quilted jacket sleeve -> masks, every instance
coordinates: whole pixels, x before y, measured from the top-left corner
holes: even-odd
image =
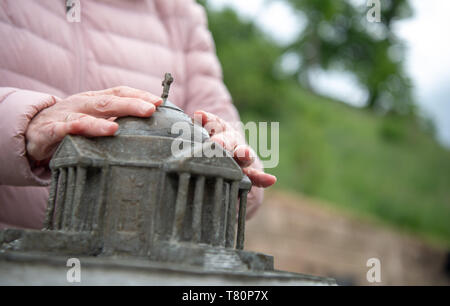
[[[29,123],[33,116],[41,110],[54,104],[56,99],[48,94],[8,87],[0,87],[0,185],[27,186],[43,186],[48,185],[50,177],[49,171],[42,167],[33,168],[30,163],[26,155],[26,148],[25,133]]]

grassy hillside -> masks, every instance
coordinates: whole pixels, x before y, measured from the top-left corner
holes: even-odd
[[[277,188],[287,188],[326,200],[338,206],[426,236],[450,246],[450,152],[440,147],[430,134],[424,133],[415,116],[381,116],[367,110],[353,108],[342,103],[317,96],[303,89],[280,70],[278,63],[285,50],[262,33],[252,22],[241,19],[230,8],[222,11],[208,11],[209,23],[217,48],[217,52],[223,68],[224,80],[244,121],[279,121],[281,133],[280,144],[280,165],[267,171],[278,176]]]
[[[340,207],[393,224],[398,227],[421,234],[450,246],[450,152],[439,146],[430,135],[425,134],[413,118],[389,117],[380,116],[362,109],[356,109],[341,103],[323,98],[310,93],[297,86],[286,86],[285,99],[275,102],[281,108],[280,123],[280,162],[278,167],[267,171],[278,176],[278,188],[286,188],[324,199]],[[250,115],[244,116],[248,120],[255,119]]]

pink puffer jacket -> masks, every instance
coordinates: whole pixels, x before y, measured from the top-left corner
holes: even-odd
[[[24,134],[31,119],[52,100],[52,95],[62,98],[77,93],[92,90],[99,90],[121,85],[142,89],[159,95],[161,91],[161,79],[165,72],[172,72],[176,80],[171,91],[170,100],[191,115],[199,108],[216,114],[226,120],[235,121],[240,120],[228,92],[222,81],[221,68],[215,53],[212,37],[206,26],[206,16],[202,8],[192,0],[81,0],[81,23],[67,22],[65,0],[32,1],[28,0],[1,0],[0,5],[0,227],[41,228],[48,195],[49,173],[45,168],[31,168],[26,155]],[[249,198],[249,205],[259,205],[262,200],[262,188],[253,188]]]

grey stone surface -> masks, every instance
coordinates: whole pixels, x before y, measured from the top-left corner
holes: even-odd
[[[225,269],[200,269],[187,265],[171,264],[133,258],[110,257],[106,258],[88,257],[80,257],[80,274],[81,278],[79,283],[71,283],[67,281],[68,268],[66,264],[68,257],[60,256],[45,256],[33,254],[17,252],[13,253],[0,253],[0,285],[60,285],[64,286],[81,285],[126,285],[187,286],[331,286],[337,285],[333,279],[279,271],[249,271],[245,269],[235,269],[231,270]]]

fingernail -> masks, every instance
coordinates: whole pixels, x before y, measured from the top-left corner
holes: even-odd
[[[148,100],[150,102],[157,106],[161,105],[163,102],[163,100],[159,97],[154,95],[148,94],[146,97]]]
[[[141,110],[144,115],[146,115],[150,112],[152,112],[155,108],[156,107],[152,104],[147,103],[143,103],[141,106]]]
[[[112,132],[117,126],[117,124],[115,123],[107,123],[109,124],[105,124],[102,128],[103,132],[108,134]]]

